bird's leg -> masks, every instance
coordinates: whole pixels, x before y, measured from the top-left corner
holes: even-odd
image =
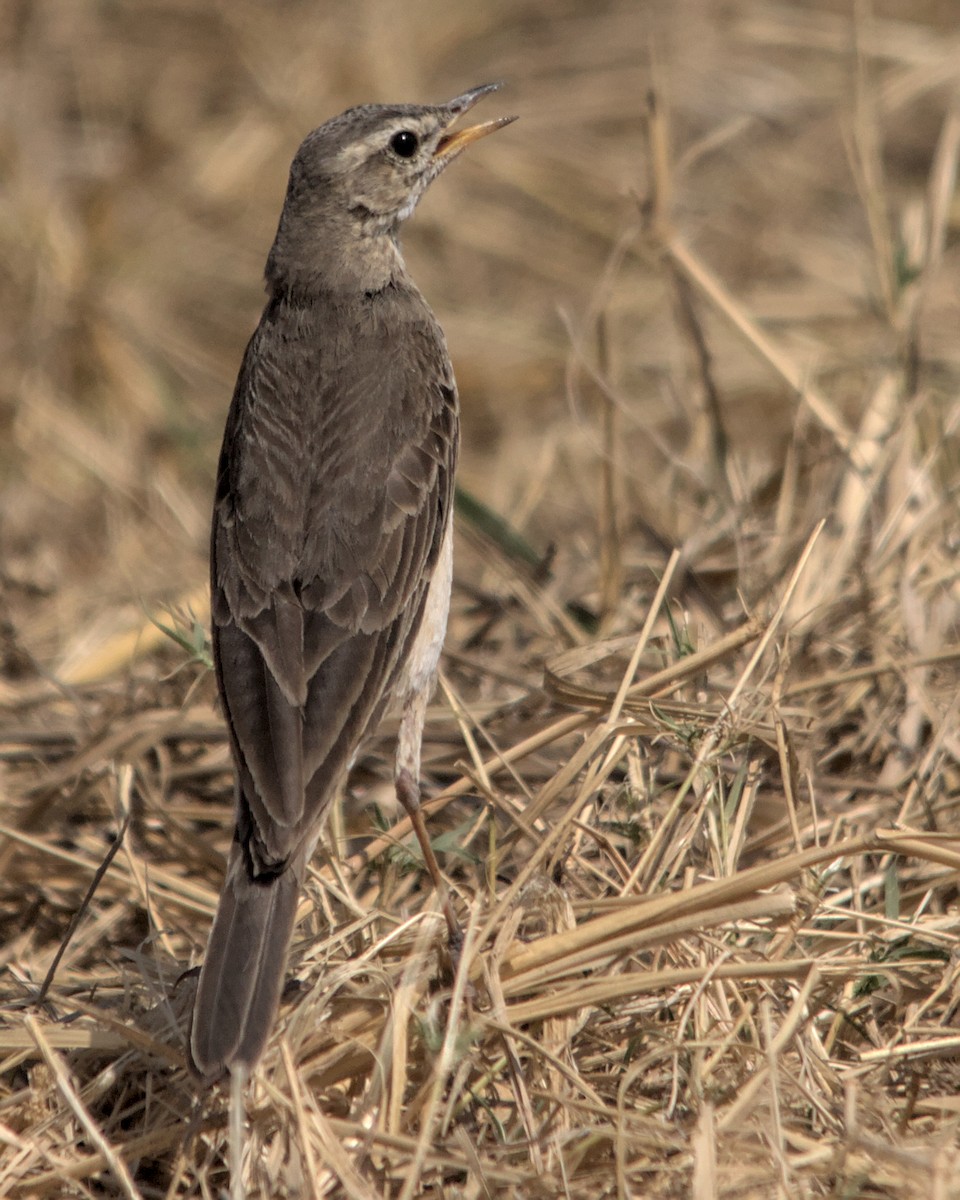
[[[422,739],[428,699],[435,683],[432,670],[428,676],[414,676],[414,684],[402,697],[400,726],[398,736],[395,781],[396,794],[399,802],[407,814],[422,851],[426,867],[441,901],[442,910],[448,927],[450,952],[456,964],[463,941],[463,936],[451,902],[449,891],[443,878],[428,834],[421,806],[419,785]],[[440,638],[446,617],[446,601],[444,596],[443,621],[440,625]],[[446,564],[449,571],[449,535],[448,531]],[[435,648],[439,653],[439,639]]]
[[[421,806],[419,783],[407,767],[400,767],[395,780],[396,794],[409,819],[422,851],[428,872],[441,900],[443,913],[448,927],[451,950],[455,958],[464,939],[454,911],[448,889],[441,873],[427,830]]]

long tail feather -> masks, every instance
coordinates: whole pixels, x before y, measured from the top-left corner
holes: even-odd
[[[195,1069],[204,1078],[216,1078],[232,1066],[251,1068],[261,1055],[272,1028],[280,1000],[299,893],[298,873],[290,867],[269,881],[251,881],[239,852],[235,847],[210,937],[195,1002],[191,1040],[191,1055]]]

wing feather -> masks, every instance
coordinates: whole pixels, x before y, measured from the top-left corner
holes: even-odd
[[[320,818],[357,745],[378,718],[420,623],[427,591],[450,515],[458,436],[457,395],[441,334],[417,292],[380,299],[394,311],[377,312],[374,300],[359,314],[301,312],[291,340],[289,315],[267,308],[245,358],[227,425],[219,471],[212,540],[212,605],[215,658],[238,771],[238,826],[250,875],[276,873],[299,848],[315,839]]]

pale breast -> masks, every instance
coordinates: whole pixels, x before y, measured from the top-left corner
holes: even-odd
[[[422,693],[432,691],[446,631],[450,602],[452,578],[453,522],[449,517],[438,559],[429,588],[420,626],[397,680],[393,698],[402,704]]]

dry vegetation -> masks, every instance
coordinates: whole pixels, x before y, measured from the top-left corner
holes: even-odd
[[[219,433],[240,353],[260,306],[259,280],[293,149],[308,127],[357,100],[441,98],[493,76],[510,84],[494,104],[523,120],[458,163],[424,203],[407,236],[408,261],[447,330],[463,392],[467,499],[461,514],[454,618],[424,758],[433,829],[469,935],[457,979],[444,976],[442,922],[390,796],[389,728],[356,770],[304,900],[278,1034],[247,1095],[241,1174],[248,1197],[936,1197],[960,1196],[959,937],[960,306],[955,181],[960,135],[960,29],[955,0],[488,3],[311,3],[194,5],[187,0],[8,2],[0,71],[1,442],[0,1195],[216,1197],[229,1188],[228,1092],[197,1095],[184,1066],[185,1023],[230,832],[231,776],[203,642],[206,523]]]

